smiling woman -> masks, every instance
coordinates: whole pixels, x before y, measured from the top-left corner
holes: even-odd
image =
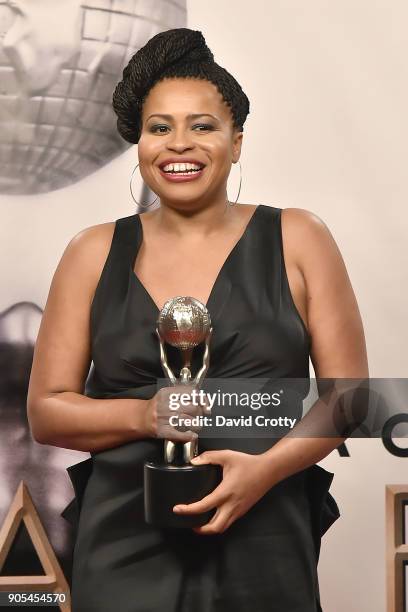
[[[207,306],[214,330],[211,339],[208,379],[301,379],[300,390],[284,415],[288,425],[302,417],[302,401],[309,389],[309,356],[319,377],[366,377],[367,365],[363,332],[356,301],[340,254],[330,233],[321,220],[308,211],[249,204],[229,205],[226,183],[233,163],[239,162],[249,102],[238,82],[215,62],[201,32],[182,28],[159,33],[132,57],[112,97],[120,133],[128,142],[137,143],[141,176],[160,199],[160,208],[83,230],[69,245],[55,274],[37,342],[30,382],[28,405],[32,430],[37,441],[91,452],[90,459],[69,469],[77,498],[64,512],[78,527],[73,563],[72,612],[94,610],[100,612],[192,612],[319,612],[320,608],[317,568],[321,536],[340,514],[329,489],[333,475],[314,464],[341,443],[342,439],[295,435],[273,440],[266,438],[201,438],[201,455],[191,462],[218,463],[223,467],[223,482],[204,499],[172,509],[180,513],[215,511],[210,521],[198,529],[160,529],[144,522],[144,461],[162,462],[164,440],[192,441],[196,430],[161,429],[159,424],[172,416],[169,394],[186,391],[182,386],[157,390],[157,381],[163,377],[155,328],[162,304],[176,295],[193,296]],[[202,407],[192,403],[183,407],[183,415],[192,419],[202,414]],[[201,365],[198,352],[192,359],[192,376]],[[169,362],[180,357],[169,347]]]

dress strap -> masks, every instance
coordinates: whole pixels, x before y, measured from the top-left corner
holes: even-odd
[[[110,249],[101,273],[94,295],[91,307],[91,322],[94,330],[99,324],[104,313],[108,309],[113,311],[117,299],[122,299],[128,289],[130,272],[133,272],[133,267],[135,256],[137,252],[141,238],[140,226],[136,214],[116,219]]]
[[[263,270],[265,287],[267,287],[270,299],[273,304],[275,309],[278,310],[282,299],[281,290],[281,281],[282,275],[280,229],[280,217],[281,209],[273,206],[263,205],[257,229],[257,234],[255,240],[261,261],[257,262],[258,267]]]
[[[137,213],[132,215],[120,218],[116,220],[117,239],[118,243],[121,247],[126,248],[130,256],[133,257],[136,253],[138,249],[141,236],[139,214]]]
[[[134,214],[129,216],[123,217],[116,220],[115,230],[112,242],[111,250],[114,262],[119,264],[122,270],[128,265],[132,265],[139,246],[141,238],[140,223],[138,220],[138,214]]]
[[[272,218],[272,239],[276,247],[273,251],[275,260],[274,265],[274,273],[276,281],[279,280],[279,284],[275,285],[275,290],[280,296],[282,303],[293,315],[298,324],[302,330],[307,344],[311,343],[310,334],[297,308],[290,288],[285,260],[283,245],[282,218],[282,208],[274,207],[268,207]]]

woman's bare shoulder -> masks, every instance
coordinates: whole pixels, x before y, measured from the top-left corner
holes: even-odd
[[[80,271],[82,276],[86,276],[90,281],[92,286],[98,281],[110,250],[116,223],[113,221],[89,226],[81,230],[71,238],[65,249],[58,267],[62,269]]]
[[[73,236],[68,245],[79,250],[82,249],[86,250],[99,251],[103,252],[107,249],[109,250],[112,240],[115,228],[116,222],[112,221],[86,227]]]
[[[326,223],[314,212],[300,208],[284,208],[281,213],[282,225],[282,232],[288,251],[291,255],[291,257],[303,270],[308,260],[314,262],[323,255],[336,252],[339,255],[339,251],[334,239]]]
[[[307,227],[311,228],[316,227],[327,227],[323,220],[315,213],[309,210],[293,207],[287,208],[282,208],[282,219],[287,219],[291,227],[295,227],[295,229],[304,229]]]

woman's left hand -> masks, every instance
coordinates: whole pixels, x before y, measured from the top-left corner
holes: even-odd
[[[271,487],[272,479],[271,470],[263,454],[254,455],[227,449],[216,451],[205,451],[191,461],[193,465],[218,464],[223,467],[223,478],[219,485],[209,494],[197,502],[186,504],[178,504],[172,509],[178,514],[192,514],[201,513],[217,507],[215,514],[207,524],[193,529],[197,534],[211,534],[222,533],[236,520],[250,509]]]

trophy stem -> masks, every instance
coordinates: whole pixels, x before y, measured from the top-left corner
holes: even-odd
[[[174,387],[177,383],[176,377],[170,368],[167,362],[167,358],[163,339],[162,338],[157,327],[156,328],[156,334],[158,338],[159,342],[160,350],[160,358],[162,366],[164,371],[167,375],[171,383]]]
[[[188,384],[191,380],[191,365],[193,350],[193,348],[190,348],[182,350],[182,356],[183,366],[180,372],[180,384]]]

